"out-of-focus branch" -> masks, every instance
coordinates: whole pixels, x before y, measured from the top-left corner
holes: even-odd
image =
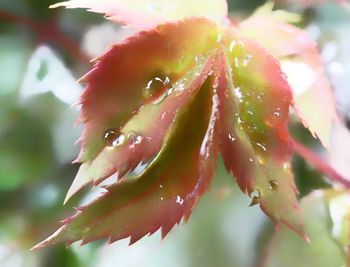
[[[90,61],[88,56],[81,50],[79,45],[74,42],[74,41],[63,34],[59,29],[57,25],[57,21],[56,17],[54,17],[48,21],[42,22],[36,21],[32,19],[19,16],[0,9],[0,20],[6,21],[22,25],[29,28],[37,34],[38,43],[47,42],[59,45],[59,46],[65,50],[76,60],[80,62],[85,65],[90,65]]]
[[[333,168],[326,162],[314,152],[309,149],[302,144],[295,140],[293,140],[294,148],[297,153],[307,161],[315,168],[328,177],[334,182],[338,183],[344,186],[345,187],[350,189],[350,181],[345,178],[341,175]]]

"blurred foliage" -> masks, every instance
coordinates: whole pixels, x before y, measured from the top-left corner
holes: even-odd
[[[1,0],[0,5],[0,209],[0,267],[39,267],[112,266],[157,266],[250,267],[259,262],[259,257],[273,234],[272,226],[257,207],[247,208],[250,200],[244,197],[233,185],[232,179],[227,176],[220,160],[216,181],[198,206],[186,227],[177,227],[162,243],[158,234],[143,240],[129,248],[124,241],[109,247],[103,246],[98,242],[81,248],[74,246],[68,249],[59,246],[38,252],[29,252],[29,248],[57,228],[57,222],[69,210],[61,205],[66,192],[77,170],[77,166],[69,164],[77,154],[77,147],[72,150],[73,142],[80,130],[71,128],[77,112],[68,108],[77,100],[72,98],[70,103],[63,102],[51,88],[46,88],[45,93],[38,93],[34,87],[33,92],[23,96],[24,76],[29,75],[38,82],[32,86],[41,86],[48,75],[55,77],[56,72],[49,67],[53,60],[62,61],[71,73],[51,83],[58,83],[82,75],[89,67],[78,54],[67,50],[67,42],[59,43],[52,39],[52,33],[58,33],[81,48],[84,33],[93,25],[101,24],[103,20],[100,16],[83,11],[51,10],[47,7],[56,0]],[[310,31],[323,47],[334,41],[339,49],[332,59],[345,65],[350,64],[349,53],[345,54],[344,48],[350,44],[348,32],[349,12],[340,7],[330,4],[306,10],[291,8],[305,15]],[[303,260],[300,250],[303,246],[292,234],[282,231],[279,235],[288,235],[288,240],[278,248],[273,247],[280,237],[274,237],[269,247],[279,251],[285,249],[280,258],[270,260],[279,264],[265,266],[301,266],[299,262]],[[328,187],[320,175],[297,156],[293,163],[301,196],[307,195],[312,189]],[[37,71],[27,69],[29,59],[41,45],[49,46],[57,56],[41,62]],[[230,0],[230,9],[235,15],[245,16],[264,1]],[[307,220],[308,225],[317,225],[310,228],[312,236],[326,237],[328,231],[323,224],[318,224],[320,215],[323,223],[324,209],[312,219]],[[318,145],[301,127],[292,126],[294,136],[317,149]],[[334,73],[334,66],[327,69],[335,84],[343,82],[348,72]],[[348,115],[350,98],[346,96],[341,102],[341,109]],[[319,243],[323,250],[316,250],[319,256],[324,249],[330,250],[329,243]],[[308,261],[305,266],[323,266]],[[293,257],[284,257],[286,251],[291,251]],[[309,250],[305,250],[305,255],[310,256]]]

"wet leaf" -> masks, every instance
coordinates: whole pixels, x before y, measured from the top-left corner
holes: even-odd
[[[70,244],[81,239],[83,244],[100,238],[109,238],[110,242],[129,237],[131,243],[162,228],[163,238],[181,218],[188,219],[192,209],[209,184],[214,171],[217,154],[221,151],[227,171],[234,175],[241,190],[252,198],[252,204],[259,204],[262,209],[277,225],[285,224],[306,239],[300,217],[296,191],[290,167],[290,160],[293,149],[287,127],[289,108],[293,102],[291,89],[276,59],[256,43],[241,35],[235,26],[222,27],[204,18],[188,18],[183,20],[161,24],[150,30],[141,32],[111,47],[106,53],[96,60],[95,66],[83,79],[87,84],[80,101],[82,108],[80,119],[85,128],[81,138],[82,148],[78,161],[83,163],[67,196],[66,201],[85,185],[93,182],[97,185],[110,176],[116,180],[105,187],[107,191],[88,205],[79,208],[74,216],[65,220],[62,227],[48,239],[39,244],[36,248],[63,242]],[[142,170],[134,170],[139,164],[143,164]],[[280,17],[290,17],[283,13]]]
[[[222,81],[219,90],[221,132],[221,149],[226,168],[229,172],[233,172],[241,189],[253,198],[252,204],[260,203],[260,207],[276,224],[284,223],[303,236],[304,232],[299,216],[298,203],[296,197],[296,190],[289,163],[292,152],[290,139],[287,130],[288,113],[292,98],[289,86],[284,77],[277,62],[261,48],[257,44],[245,39],[239,40],[235,39],[231,41],[225,56],[227,68],[221,72]]]
[[[78,161],[84,162],[68,194],[67,199],[86,184],[93,181],[99,182],[118,171],[118,177],[122,177],[126,172],[133,169],[141,162],[147,162],[159,151],[165,134],[176,113],[178,107],[197,91],[210,71],[211,55],[216,37],[216,29],[212,23],[202,19],[190,19],[178,23],[161,25],[154,30],[136,35],[118,45],[114,45],[106,54],[99,58],[93,70],[83,78],[88,83],[81,99],[82,108],[80,121],[84,122],[85,127],[81,138],[82,148]]]
[[[314,135],[318,137],[325,147],[329,148],[330,134],[333,122],[336,118],[335,100],[332,94],[330,84],[324,73],[322,62],[315,43],[307,33],[286,22],[298,20],[296,16],[280,11],[272,11],[272,5],[259,10],[253,15],[241,23],[239,27],[242,34],[257,41],[275,57],[280,61],[282,70],[286,73],[288,81],[294,93],[294,109],[304,124]],[[322,116],[322,120],[318,119]]]
[[[88,83],[80,101],[82,108],[80,122],[84,122],[85,128],[82,138],[82,150],[78,162],[84,162],[94,159],[104,146],[103,134],[108,129],[114,129],[118,130],[146,103],[155,100],[169,89],[171,85],[192,68],[196,66],[196,57],[201,54],[206,55],[212,46],[212,40],[216,30],[213,24],[203,19],[191,19],[180,22],[162,25],[151,31],[140,33],[118,44],[113,45],[104,55],[97,59],[94,68],[81,80]],[[169,84],[164,83],[169,79]]]
[[[207,188],[214,173],[217,151],[217,143],[216,139],[217,129],[217,100],[211,97],[212,86],[208,80],[201,89],[200,93],[177,114],[171,131],[167,134],[165,144],[160,153],[144,171],[138,176],[126,177],[116,184],[107,187],[107,192],[87,206],[79,208],[79,213],[65,221],[65,225],[47,240],[36,246],[36,248],[63,242],[69,243],[79,240],[85,243],[102,238],[108,238],[112,242],[130,236],[130,243],[134,243],[145,235],[153,233],[161,228],[163,237],[171,230],[175,223],[179,223],[182,217],[188,218],[192,208],[197,202],[199,197]],[[189,134],[189,130],[194,123],[197,129]]]

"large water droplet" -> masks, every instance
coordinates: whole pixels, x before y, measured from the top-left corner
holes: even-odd
[[[113,146],[113,142],[117,139],[118,135],[116,131],[113,129],[108,129],[104,132],[103,136],[104,142],[105,140],[105,145],[108,146]]]
[[[157,75],[148,81],[143,93],[143,96],[147,98],[152,97],[159,97],[167,91],[167,89],[171,86],[171,82],[169,77],[165,75]]]
[[[269,183],[269,189],[275,191],[277,191],[279,187],[279,185],[277,181],[275,180],[270,180]]]

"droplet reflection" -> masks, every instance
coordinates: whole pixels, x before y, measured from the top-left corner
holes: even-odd
[[[269,183],[269,189],[275,191],[277,191],[279,187],[279,185],[277,181],[275,180],[270,180]]]

